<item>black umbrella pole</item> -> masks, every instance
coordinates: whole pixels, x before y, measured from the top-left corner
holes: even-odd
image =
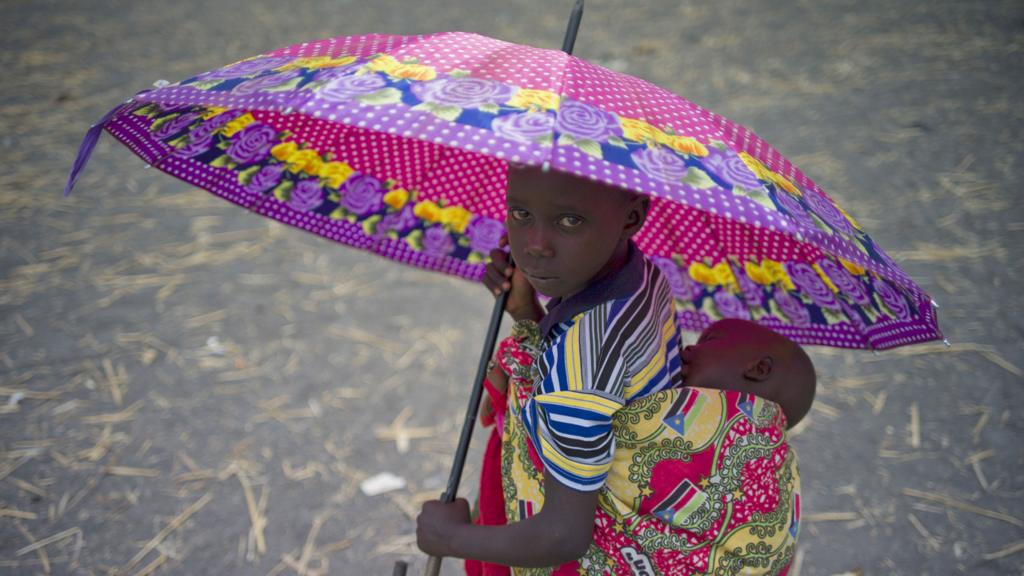
[[[446,490],[439,499],[443,502],[453,502],[456,496],[474,428],[483,391],[483,381],[486,375],[488,364],[493,354],[509,293],[505,291],[496,298],[485,340],[465,417],[459,442],[450,474]],[[442,558],[430,556],[424,574],[428,576],[438,576]]]
[[[572,54],[579,26],[581,21],[584,8],[584,0],[576,0],[575,4],[571,12],[567,28],[562,47],[562,51],[568,54]]]

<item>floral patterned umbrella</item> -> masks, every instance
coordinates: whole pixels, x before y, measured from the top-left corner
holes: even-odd
[[[398,261],[475,280],[483,275],[486,256],[503,234],[508,163],[542,166],[647,194],[653,199],[648,221],[635,242],[669,277],[684,330],[699,330],[723,316],[754,319],[802,343],[877,350],[941,338],[933,303],[852,218],[793,164],[749,130],[646,81],[609,70],[561,51],[533,48],[469,33],[452,32],[411,37],[379,35],[341,37],[291,46],[141,93],[112,111],[88,133],[65,189],[69,192],[103,128],[153,166],[259,214]]]

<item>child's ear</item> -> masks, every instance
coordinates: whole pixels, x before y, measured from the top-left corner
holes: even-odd
[[[773,372],[774,366],[774,360],[769,356],[763,356],[755,362],[748,365],[744,373],[744,377],[749,380],[760,382],[764,381],[770,378]]]
[[[642,194],[636,194],[629,202],[629,209],[623,233],[623,238],[630,238],[641,229],[646,219],[650,204],[650,198]]]

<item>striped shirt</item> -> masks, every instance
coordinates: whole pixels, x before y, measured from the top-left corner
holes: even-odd
[[[580,491],[592,491],[603,487],[615,448],[611,425],[613,413],[630,401],[665,389],[682,385],[679,335],[669,286],[658,268],[631,243],[628,261],[617,274],[592,284],[579,293],[564,300],[553,300],[540,326],[545,338],[541,352],[534,365],[534,396],[526,404],[521,414],[534,446],[546,469],[564,485]]]

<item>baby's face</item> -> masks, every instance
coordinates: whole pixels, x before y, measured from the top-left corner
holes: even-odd
[[[682,352],[682,373],[685,386],[719,389],[740,389],[747,386],[744,377],[745,370],[762,355],[768,352],[767,343],[760,332],[764,328],[748,322],[727,320],[717,322],[703,331],[696,343],[685,347]]]
[[[545,173],[535,169],[509,169],[508,209],[506,224],[513,259],[533,287],[546,296],[565,298],[580,291],[605,270],[621,241],[630,210],[630,197],[627,193],[603,188],[557,172]]]

